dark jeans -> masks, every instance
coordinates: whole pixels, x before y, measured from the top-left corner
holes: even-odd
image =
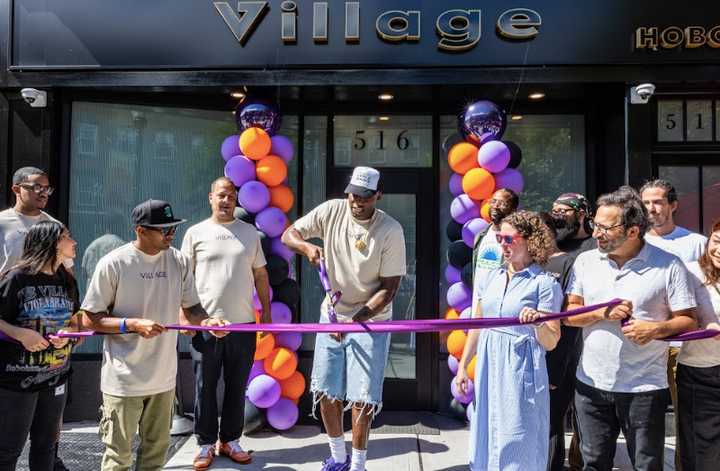
[[[707,471],[720,469],[720,366],[699,368],[678,364],[677,372],[679,431],[679,449],[682,471]]]
[[[52,471],[55,463],[55,456],[56,444],[59,438],[66,397],[66,393],[56,395],[57,387],[53,387],[46,390],[35,392],[22,392],[0,389],[0,471],[14,471],[29,434],[30,437],[29,468],[32,471]]]
[[[219,438],[221,442],[228,442],[238,439],[242,434],[244,423],[244,412],[246,385],[254,359],[256,340],[256,333],[232,333],[221,339],[217,339],[206,332],[194,336],[192,342],[193,349],[192,353],[195,376],[196,396],[194,406],[195,419],[194,432],[198,437],[198,445],[215,444],[218,438],[218,419],[217,386],[222,373],[225,385],[223,404],[219,430]]]
[[[564,379],[562,383],[557,385],[557,388],[550,391],[550,440],[548,466],[548,471],[561,471],[565,469],[564,465],[565,457],[565,444],[564,440],[565,428],[565,421],[568,410],[573,397],[575,381],[574,374]]]
[[[669,398],[667,389],[638,393],[619,393],[604,391],[576,381],[575,403],[581,451],[585,464],[584,471],[612,471],[617,439],[621,430],[625,436],[630,459],[635,471],[662,471],[664,462],[664,453],[665,411]]]

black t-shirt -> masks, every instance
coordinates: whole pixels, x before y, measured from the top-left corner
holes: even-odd
[[[592,237],[588,237],[584,239],[567,239],[557,242],[559,250],[570,256],[573,260],[581,253],[587,251],[592,250],[597,248],[597,241]]]
[[[42,273],[33,275],[17,270],[10,271],[0,281],[0,315],[4,321],[16,326],[34,330],[46,337],[66,327],[72,316],[80,307],[77,287],[74,278],[61,266],[57,273],[50,275]],[[71,343],[57,350],[51,345],[41,352],[28,352],[21,344],[8,341],[0,341],[0,388],[22,391],[36,391],[61,385],[65,382],[70,371],[70,361]]]

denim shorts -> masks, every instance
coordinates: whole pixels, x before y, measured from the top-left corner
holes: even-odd
[[[310,388],[313,395],[313,412],[320,399],[325,398],[333,400],[348,401],[347,409],[359,405],[372,407],[372,416],[377,414],[382,406],[382,400],[384,373],[389,351],[390,333],[354,333],[346,334],[341,341],[337,341],[328,334],[318,333],[316,337],[312,375]]]

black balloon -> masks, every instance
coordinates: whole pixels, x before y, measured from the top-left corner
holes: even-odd
[[[261,431],[267,425],[265,414],[262,410],[257,408],[251,401],[245,399],[244,414],[244,421],[243,432],[246,434],[250,434]]]
[[[518,145],[513,142],[509,141],[502,141],[508,148],[510,150],[511,156],[508,166],[510,168],[517,168],[521,164],[522,160],[522,153],[521,149]]]
[[[472,280],[473,276],[473,272],[472,261],[464,266],[461,272],[461,279],[465,285],[472,289],[473,285]]]
[[[462,225],[456,222],[455,220],[451,219],[448,223],[446,227],[446,234],[448,238],[451,242],[454,242],[462,239]]]
[[[241,220],[246,223],[254,225],[255,220],[255,216],[243,208],[239,206],[237,206],[234,211],[234,218]]]
[[[266,268],[268,273],[270,284],[274,287],[282,283],[288,276],[288,263],[283,258],[276,255],[270,255],[265,257],[267,262]]]
[[[286,279],[273,288],[273,299],[276,301],[282,302],[292,309],[292,308],[298,304],[300,292],[298,284],[296,281],[290,278],[286,278]]]
[[[461,269],[472,260],[472,250],[461,240],[450,243],[448,248],[447,255],[448,262],[456,268]]]
[[[260,239],[263,252],[267,258],[272,252],[272,239],[266,235],[263,231],[257,231],[258,235]]]
[[[465,142],[464,136],[458,132],[448,136],[442,143],[442,148],[445,155],[447,155],[452,147],[456,144],[461,142]]]

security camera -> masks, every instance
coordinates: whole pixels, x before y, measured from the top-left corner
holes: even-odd
[[[38,90],[33,88],[25,88],[21,90],[21,94],[24,101],[34,108],[45,108],[47,105],[47,91]]]
[[[646,83],[631,87],[631,104],[647,104],[654,93],[656,88],[654,84],[650,83]]]

